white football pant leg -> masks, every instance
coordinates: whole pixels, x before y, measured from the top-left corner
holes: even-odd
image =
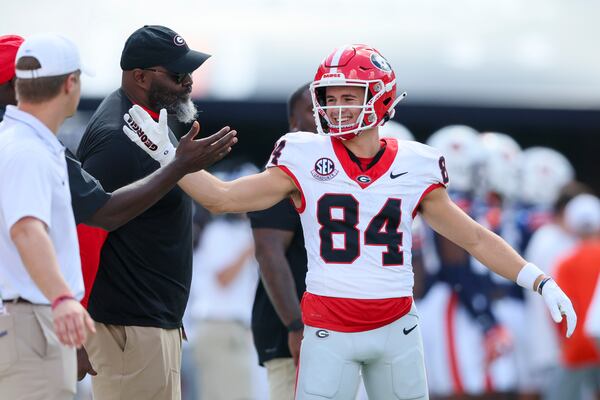
[[[386,326],[373,331],[360,333],[364,336],[363,340],[377,340],[381,347],[382,352],[376,357],[364,361],[362,372],[365,385],[370,400],[429,400],[427,384],[422,341],[419,323],[419,319],[414,303],[411,311],[406,315],[398,320]]]
[[[354,360],[354,338],[352,333],[344,333],[317,328],[305,326],[301,348],[296,393],[296,400],[322,400],[326,399],[339,400],[355,400],[360,377],[359,376],[360,364]]]

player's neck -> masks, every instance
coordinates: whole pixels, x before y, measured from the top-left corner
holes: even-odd
[[[362,158],[372,158],[378,153],[381,147],[377,128],[373,128],[362,132],[361,134],[349,140],[342,141],[343,145],[357,157]]]

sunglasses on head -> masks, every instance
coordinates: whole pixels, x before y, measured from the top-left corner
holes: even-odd
[[[186,78],[186,77],[190,76],[190,73],[175,73],[167,71],[158,70],[156,69],[146,68],[142,70],[161,73],[169,75],[177,84],[181,84]]]

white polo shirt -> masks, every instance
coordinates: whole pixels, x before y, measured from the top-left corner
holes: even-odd
[[[49,300],[44,296],[30,277],[10,236],[10,228],[23,217],[33,217],[45,222],[56,253],[61,272],[76,299],[82,299],[84,291],[75,222],[72,209],[67,169],[63,146],[49,129],[35,117],[12,106],[8,106],[3,121],[0,125],[0,294],[3,300],[21,297],[36,304],[49,304]]]

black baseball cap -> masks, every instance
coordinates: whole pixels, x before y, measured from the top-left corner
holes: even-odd
[[[176,73],[191,73],[202,65],[211,55],[190,49],[184,39],[178,34],[172,30],[166,27],[158,25],[146,25],[132,33],[126,42],[121,57],[120,65],[123,71],[139,68],[148,68],[154,66],[164,66],[168,71]]]

